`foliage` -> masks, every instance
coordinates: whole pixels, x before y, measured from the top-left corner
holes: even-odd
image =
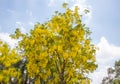
[[[17,82],[15,81],[19,82],[21,81],[17,79],[20,77],[20,71],[17,67],[16,69],[14,65],[20,60],[21,60],[21,57],[18,55],[16,50],[14,49],[10,49],[7,44],[8,43],[5,43],[1,41],[0,42],[0,82],[5,83],[7,84],[9,81],[14,82],[12,81]],[[15,80],[12,80],[13,79]]]
[[[108,77],[104,77],[103,81],[102,79],[102,84],[120,84],[120,60],[118,61],[116,61],[115,64],[114,68],[108,68]]]
[[[42,24],[39,23],[35,25],[34,29],[31,30],[30,33],[26,34],[21,33],[17,28],[14,34],[10,36],[15,39],[20,39],[20,40],[16,49],[19,53],[17,53],[13,52],[16,53],[11,56],[10,54],[12,60],[8,63],[7,62],[8,57],[9,59],[9,55],[4,55],[7,56],[6,62],[5,60],[6,65],[4,66],[8,67],[8,65],[6,64],[10,64],[10,69],[12,66],[15,70],[17,69],[21,71],[21,75],[20,76],[18,75],[22,81],[19,83],[28,84],[26,83],[43,84],[90,84],[90,79],[88,78],[88,74],[94,71],[97,67],[95,56],[96,51],[96,47],[91,43],[90,37],[90,33],[89,29],[85,27],[81,20],[82,17],[79,15],[78,11],[78,7],[75,7],[75,10],[73,11],[68,8],[67,9],[67,4],[63,4],[63,7],[67,10],[63,13],[56,12],[54,16],[48,21],[46,23]],[[19,58],[17,58],[18,54],[22,55],[21,56],[22,58],[19,62],[14,60],[16,57],[18,61]],[[12,65],[12,64],[16,63],[17,67],[16,69]],[[15,76],[12,73],[7,77]],[[7,54],[10,51],[6,51]],[[2,81],[2,77],[0,80]]]

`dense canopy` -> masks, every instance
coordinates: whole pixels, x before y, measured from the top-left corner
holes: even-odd
[[[96,47],[91,42],[89,29],[83,24],[81,20],[82,16],[80,15],[79,14],[79,8],[75,6],[75,10],[68,9],[66,4],[62,5],[65,7],[65,12],[61,13],[57,11],[53,17],[48,21],[43,24],[38,23],[33,27],[35,28],[30,30],[30,33],[24,34],[18,29],[16,29],[15,34],[11,35],[11,37],[15,39],[19,39],[20,40],[18,44],[14,50],[9,49],[7,44],[0,44],[0,66],[4,65],[4,69],[3,66],[0,70],[0,82],[2,83],[7,82],[20,83],[27,84],[25,83],[40,84],[79,84],[77,83],[86,84],[90,84],[89,73],[93,72],[97,67],[95,56],[96,52]],[[3,77],[6,76],[2,74],[6,74],[7,77]],[[3,79],[6,78],[6,80]]]

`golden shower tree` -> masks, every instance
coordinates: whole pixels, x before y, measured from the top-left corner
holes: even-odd
[[[17,28],[15,34],[14,34],[10,36],[17,39],[21,39],[18,44],[17,49],[24,58],[26,61],[25,67],[26,75],[29,80],[28,82],[31,82],[37,84],[76,84],[80,83],[81,84],[85,84],[90,83],[90,79],[88,77],[89,73],[93,72],[97,67],[95,56],[96,52],[96,47],[91,42],[89,29],[83,24],[81,20],[82,16],[81,15],[80,16],[78,11],[79,11],[78,7],[75,7],[75,11],[70,9],[64,4],[65,9],[64,13],[57,12],[56,11],[54,16],[48,21],[43,24],[39,23],[35,25],[34,29],[31,30],[30,33],[24,34],[19,31]]]

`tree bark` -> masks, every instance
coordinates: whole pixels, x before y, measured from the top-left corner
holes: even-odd
[[[60,84],[66,84],[66,80],[65,82],[64,77],[65,65],[65,60],[64,60],[62,69],[60,75]]]

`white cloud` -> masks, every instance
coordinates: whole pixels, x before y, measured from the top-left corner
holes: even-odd
[[[83,16],[83,24],[84,22],[87,26],[88,25],[92,17],[92,7],[86,3],[86,0],[72,0],[74,4],[73,5],[71,8],[73,11],[76,5],[77,6],[79,7],[79,14]],[[86,14],[85,15],[85,11],[86,9],[90,11]],[[68,1],[69,1],[70,0],[68,0]]]
[[[60,1],[64,3],[65,2],[69,4],[72,4],[72,6],[70,7],[73,11],[76,5],[77,6],[80,8],[79,13],[80,14],[84,17],[82,17],[83,20],[83,24],[84,22],[87,26],[88,25],[92,17],[92,7],[86,3],[86,0],[58,0],[58,1],[54,0],[50,0],[49,4],[47,5],[49,6],[53,6],[56,2],[59,3],[59,1]],[[89,13],[85,14],[85,12],[84,12],[87,8],[89,11]]]
[[[26,12],[26,13],[31,19],[33,16],[33,12],[27,9]]]
[[[50,0],[49,4],[48,5],[48,6],[52,6],[55,2],[57,0]]]
[[[6,11],[9,13],[13,14],[14,12],[15,14],[15,10],[7,9]]]
[[[96,59],[97,60],[98,68],[95,72],[91,74],[91,78],[93,78],[93,80],[92,84],[100,84],[103,78],[103,77],[107,76],[107,70],[109,67],[113,67],[114,66],[114,62],[119,59],[120,59],[120,47],[118,46],[113,45],[109,43],[105,37],[103,37],[99,40],[101,41],[96,45],[100,48],[99,49],[97,52]]]
[[[2,28],[0,25],[0,30],[1,32],[1,28]]]
[[[26,30],[23,23],[19,21],[17,21],[15,26],[17,26],[15,27],[20,29],[22,33],[26,33]]]
[[[119,50],[120,52],[120,47],[110,44],[105,38],[106,37],[102,37],[99,43],[98,42],[98,46],[100,49],[97,53],[97,58],[102,60],[100,60],[101,61],[97,60],[99,64],[103,59],[103,61],[107,63],[108,62],[110,61],[108,60],[114,60],[120,58],[120,54]]]
[[[0,40],[2,40],[4,42],[8,43],[8,45],[12,48],[16,46],[18,41],[9,37],[11,35],[7,33],[0,33]]]
[[[34,27],[34,23],[32,22],[28,22],[28,25],[30,25],[30,27]]]

